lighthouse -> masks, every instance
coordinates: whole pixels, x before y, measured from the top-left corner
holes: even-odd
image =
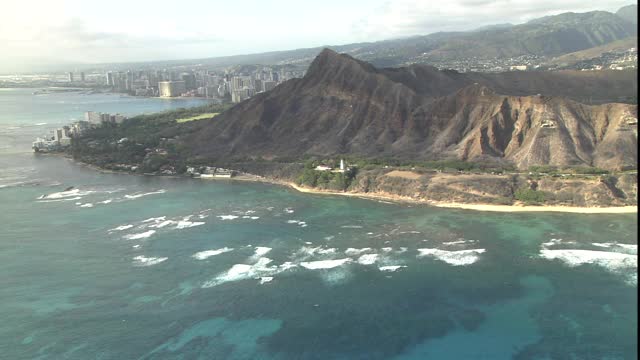
[[[342,158],[340,161],[340,168],[341,172],[344,172],[345,168],[344,161]]]

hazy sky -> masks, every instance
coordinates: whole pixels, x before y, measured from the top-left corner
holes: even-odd
[[[599,1],[571,0],[449,0],[443,1],[397,0],[234,0],[228,1],[202,0],[169,1],[163,0],[3,0],[0,6],[0,73],[23,71],[28,67],[48,63],[87,63],[199,58],[369,41],[441,31],[466,30],[485,25],[505,22],[520,23],[536,17],[569,11],[580,12],[595,10],[614,11],[632,1],[603,0]]]

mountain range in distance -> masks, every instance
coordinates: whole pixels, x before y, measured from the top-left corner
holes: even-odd
[[[309,48],[253,54],[228,56],[190,60],[161,61],[149,63],[151,65],[165,65],[192,64],[193,66],[222,67],[257,64],[268,65],[278,65],[289,64],[301,66],[307,66],[323,48],[329,48],[337,52],[346,53],[358,59],[366,61],[378,67],[397,67],[416,63],[429,64],[439,64],[468,58],[485,59],[508,58],[524,56],[533,56],[551,59],[567,54],[597,47],[625,39],[637,44],[637,5],[630,5],[622,8],[615,13],[604,11],[595,11],[583,13],[567,13],[535,19],[519,25],[501,24],[485,26],[472,31],[444,32],[381,41]],[[132,64],[119,64],[126,67]]]
[[[303,78],[290,80],[265,93],[259,94],[237,105],[214,118],[188,124],[192,131],[181,141],[192,159],[225,160],[236,158],[272,159],[314,156],[323,158],[348,154],[368,158],[425,159],[457,159],[467,161],[510,162],[521,170],[536,165],[575,166],[593,166],[606,169],[635,168],[637,163],[637,105],[616,102],[619,97],[637,96],[637,71],[557,72],[460,73],[453,71],[441,71],[428,65],[416,65],[400,68],[379,68],[351,56],[324,49],[314,60]]]

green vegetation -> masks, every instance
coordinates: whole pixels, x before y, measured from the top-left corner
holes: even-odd
[[[209,119],[214,117],[218,115],[220,113],[205,113],[203,114],[194,116],[186,118],[182,118],[175,120],[179,123],[187,122],[192,121],[198,120]]]
[[[305,185],[310,187],[340,191],[345,191],[351,184],[356,175],[356,169],[354,168],[347,169],[344,173],[338,172],[314,170],[317,165],[317,162],[311,161],[306,161],[304,170],[298,177],[297,181],[298,185]],[[326,163],[330,166],[336,167],[336,164]],[[334,162],[339,163],[339,160]]]
[[[70,151],[74,158],[106,168],[114,168],[120,164],[139,165],[138,171],[145,172],[151,172],[166,169],[177,172],[183,171],[186,167],[184,162],[188,155],[184,153],[184,147],[177,139],[193,131],[193,127],[186,124],[178,123],[177,119],[185,119],[222,112],[230,106],[227,105],[208,104],[203,106],[179,109],[157,113],[140,115],[128,119],[119,124],[113,124],[109,123],[87,130],[81,137],[72,139]]]
[[[403,168],[415,168],[415,170],[435,170],[447,172],[468,172],[491,173],[499,173],[517,171],[514,165],[506,163],[484,162],[473,162],[453,159],[445,160],[433,160],[429,161],[411,160],[402,160],[394,158],[380,158],[366,159],[347,156],[344,159],[350,164],[355,164],[358,168],[365,169],[377,168],[385,166]]]
[[[515,191],[514,196],[516,200],[521,201],[528,205],[537,204],[543,203],[545,199],[545,195],[544,192],[527,188],[521,188]]]

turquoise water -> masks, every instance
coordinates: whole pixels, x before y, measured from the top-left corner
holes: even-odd
[[[510,359],[637,359],[637,223],[635,215],[525,214],[489,213],[383,203],[364,199],[302,194],[277,186],[229,181],[209,181],[99,173],[61,158],[35,155],[12,148],[0,156],[0,208],[4,225],[0,233],[0,352],[7,359]]]

